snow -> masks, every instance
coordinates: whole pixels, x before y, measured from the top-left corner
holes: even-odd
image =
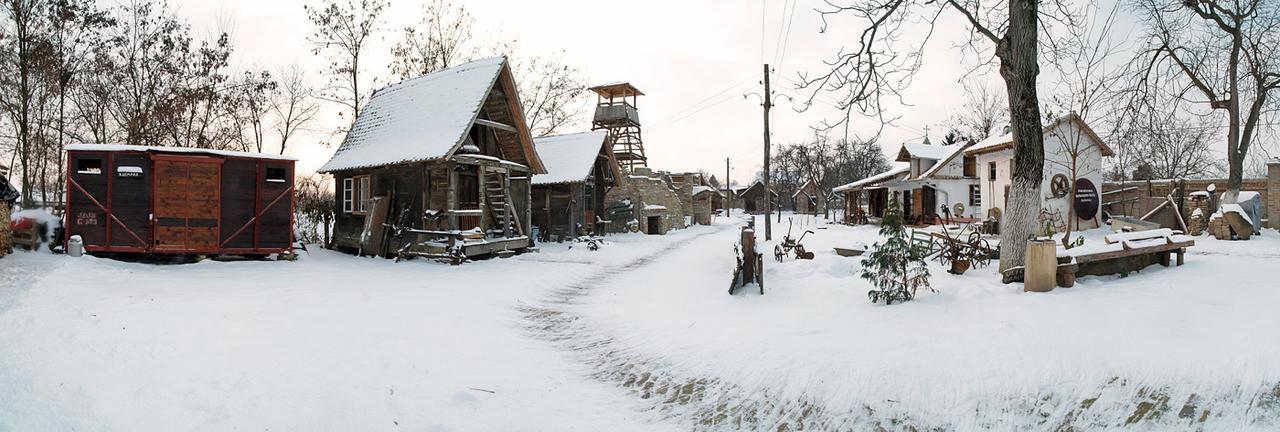
[[[939,162],[935,164],[922,174],[919,178],[923,179],[930,178],[950,164],[954,162],[956,156],[962,153],[970,147],[966,144],[954,144],[947,146],[941,146],[942,149],[946,149],[943,157],[939,158]],[[929,146],[933,148],[938,146]]]
[[[696,196],[703,193],[714,193],[723,196],[720,192],[713,188],[709,186],[703,186],[699,185],[692,188],[691,195]]]
[[[532,184],[551,184],[584,181],[591,173],[605,140],[607,134],[604,130],[594,131],[535,138],[534,145],[547,171],[546,175],[533,176]]]
[[[1280,344],[1272,343],[1267,329],[1279,328],[1280,235],[1270,230],[1246,243],[1199,237],[1182,267],[1151,266],[1126,278],[1082,276],[1074,287],[1033,294],[999,282],[998,261],[957,276],[930,260],[931,284],[939,290],[898,306],[873,305],[865,299],[869,284],[857,277],[862,257],[838,257],[832,248],[882,242],[876,227],[836,225],[814,216],[784,215],[794,234],[814,230],[803,241],[815,260],[765,260],[765,293],[726,294],[741,217],[658,236],[634,234],[606,236],[610,246],[594,252],[567,244],[539,244],[543,252],[450,266],[419,260],[397,263],[314,249],[295,262],[204,262],[188,265],[157,265],[19,252],[0,261],[0,430],[663,430],[878,430],[1038,430],[1066,428],[1078,430],[1277,430],[1280,414],[1266,401],[1280,379]],[[1149,403],[1168,409],[1137,424],[1127,424],[1138,405]],[[1106,247],[1107,229],[1084,230],[1085,247]],[[1178,413],[1194,394],[1193,413],[1209,412],[1204,423],[1192,423]],[[779,224],[773,241],[759,241],[770,252],[787,231]]]
[[[1220,204],[1218,211],[1210,219],[1214,219],[1218,218],[1227,213],[1237,213],[1247,223],[1252,225],[1252,220],[1249,216],[1239,204]]]
[[[1005,134],[991,136],[978,142],[967,150],[971,152],[975,152],[1012,143],[1013,139],[1012,133],[1007,133]]]
[[[80,144],[68,144],[63,148],[68,151],[140,152],[153,152],[212,155],[228,157],[241,157],[293,161],[298,159],[291,156],[270,154],[209,149],[180,147],[147,146],[120,144],[94,144],[82,143]]]
[[[512,431],[617,430],[666,431],[678,428],[642,410],[641,401],[588,378],[575,357],[530,337],[521,306],[542,299],[554,289],[587,276],[600,266],[619,266],[679,238],[627,234],[607,237],[611,247],[595,252],[562,244],[543,244],[541,253],[450,266],[422,260],[395,263],[390,260],[360,258],[314,247],[295,262],[253,261],[163,265],[122,262],[99,258],[18,252],[0,260],[0,431],[74,430],[105,431],[351,430]]]
[[[470,62],[454,67],[400,82],[377,91],[359,114],[353,127],[333,156],[319,171],[327,172],[426,160],[444,157],[463,140],[506,62],[505,57],[495,57]]]
[[[908,172],[910,169],[910,164],[906,162],[895,162],[893,168],[885,172],[869,177],[841,186],[834,188],[832,192],[841,192],[856,189],[863,186],[872,185]]]
[[[1106,243],[1114,243],[1129,240],[1138,240],[1158,237],[1165,238],[1169,237],[1173,235],[1173,231],[1168,228],[1163,228],[1154,230],[1127,232],[1109,234],[1105,236]]]
[[[953,154],[956,150],[964,146],[960,144],[955,144],[946,146],[918,143],[911,143],[907,144],[903,144],[903,148],[914,158],[933,160],[941,160],[946,158]]]
[[[668,208],[662,205],[652,204],[648,204],[643,208],[646,210],[665,210]]]

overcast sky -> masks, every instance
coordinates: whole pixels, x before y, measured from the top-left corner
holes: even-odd
[[[675,171],[705,170],[723,177],[725,158],[732,158],[732,178],[738,182],[750,181],[762,163],[762,110],[758,96],[743,96],[761,92],[762,63],[770,62],[782,78],[774,78],[775,94],[796,96],[796,104],[779,96],[772,117],[773,143],[798,141],[813,136],[810,127],[825,119],[834,119],[830,95],[817,98],[818,107],[797,114],[800,92],[794,90],[797,71],[821,71],[822,60],[831,58],[842,45],[851,45],[858,30],[856,22],[836,20],[826,34],[820,34],[819,1],[797,0],[793,9],[784,0],[746,1],[655,0],[619,2],[592,0],[467,0],[463,2],[476,19],[476,39],[518,39],[521,52],[513,56],[551,54],[563,48],[567,64],[579,67],[590,83],[629,81],[647,94],[638,101],[650,167]],[[275,67],[294,62],[304,65],[320,83],[323,58],[313,55],[305,40],[312,29],[303,11],[304,0],[180,0],[175,3],[178,14],[187,20],[198,35],[208,35],[228,26],[234,31],[236,67]],[[927,52],[924,67],[904,97],[909,106],[891,106],[891,113],[901,119],[882,133],[881,143],[890,153],[904,140],[920,140],[927,126],[933,139],[939,139],[948,119],[964,102],[962,57],[954,45],[966,29],[954,16],[942,19]],[[379,86],[388,83],[389,51],[404,27],[417,23],[422,15],[422,0],[392,0],[383,32],[363,65],[366,72],[380,78]],[[317,134],[291,153],[301,158],[301,170],[315,170],[330,157],[334,148],[319,145],[326,137]],[[852,132],[871,135],[875,123],[863,120]],[[333,107],[323,117],[327,131],[338,121]],[[972,79],[986,79],[1003,92],[1001,82],[993,72]],[[586,123],[561,132],[575,132],[589,127]]]

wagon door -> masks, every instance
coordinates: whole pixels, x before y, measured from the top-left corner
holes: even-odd
[[[165,251],[211,251],[216,250],[219,226],[220,159],[193,157],[153,156],[155,188],[153,210],[155,249]]]

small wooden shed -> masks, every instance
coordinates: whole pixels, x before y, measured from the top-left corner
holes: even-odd
[[[569,239],[588,233],[602,234],[606,227],[596,225],[604,217],[605,196],[609,189],[617,185],[622,174],[605,131],[593,131],[536,138],[534,142],[537,152],[547,169],[547,174],[534,176],[532,180],[532,224],[540,228],[541,241]]]
[[[284,156],[203,149],[104,144],[76,144],[67,146],[67,175],[65,237],[80,235],[88,252],[265,255],[290,251],[293,239],[294,158]]]

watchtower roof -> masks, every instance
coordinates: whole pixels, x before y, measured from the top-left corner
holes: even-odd
[[[643,96],[644,94],[628,82],[615,82],[591,87],[588,89],[603,97],[618,97]]]

